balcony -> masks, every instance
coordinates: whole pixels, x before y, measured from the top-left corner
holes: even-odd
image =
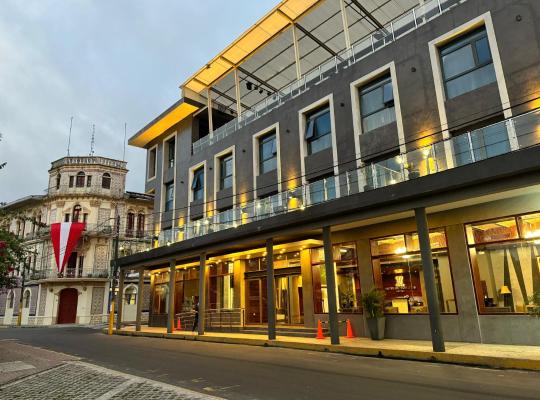
[[[47,269],[32,272],[30,276],[31,280],[60,279],[89,279],[93,278],[104,279],[108,279],[109,275],[109,268],[101,265],[99,266],[77,268],[73,268],[65,267],[65,268],[62,274],[58,273],[56,267],[52,266]]]
[[[228,229],[233,229],[241,225],[288,213],[300,212],[308,207],[365,192],[434,174],[540,144],[540,108],[525,114],[444,140],[368,165],[320,180],[302,185],[291,190],[283,191],[273,196],[248,202],[229,210],[191,222],[172,230],[163,231],[159,234],[157,245],[162,246]]]
[[[51,169],[52,169],[64,166],[81,165],[98,165],[115,168],[122,169],[127,169],[127,162],[103,157],[95,156],[74,156],[72,157],[68,156],[55,161],[51,165]]]
[[[266,114],[274,110],[335,74],[339,73],[341,69],[347,68],[369,56],[380,49],[433,20],[454,6],[467,0],[426,0],[424,3],[397,18],[385,27],[358,41],[342,51],[337,56],[325,61],[305,74],[301,78],[290,83],[244,112],[236,118],[223,125],[208,135],[193,143],[192,149],[194,155],[206,148],[222,140]]]
[[[63,196],[95,196],[106,197],[121,198],[125,195],[121,188],[116,188],[112,187],[109,189],[103,188],[100,186],[81,187],[65,185],[61,185],[60,187],[51,187],[44,190],[44,192],[48,197]]]

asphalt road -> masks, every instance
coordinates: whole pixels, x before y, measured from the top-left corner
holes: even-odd
[[[57,328],[20,328],[0,329],[0,339],[16,339],[21,343],[56,351],[79,357],[88,362],[118,371],[229,399],[304,399],[308,400],[329,399],[398,399],[402,400],[489,399],[540,399],[540,373],[508,370],[494,370],[461,366],[352,356],[295,350],[175,340],[118,336],[107,336],[96,330],[77,327]]]

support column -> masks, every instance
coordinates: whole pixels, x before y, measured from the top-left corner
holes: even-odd
[[[123,302],[124,280],[124,272],[120,267],[119,272],[119,279],[118,292],[115,296],[115,299],[117,311],[116,330],[120,330],[121,328],[122,317],[123,309]],[[113,295],[114,296],[114,292]]]
[[[238,70],[236,67],[234,70],[235,90],[236,103],[237,115],[239,121],[242,113],[241,99],[240,82]]]
[[[341,13],[344,32],[345,44],[348,50],[351,46],[351,42],[350,38],[348,21],[345,4],[344,0],[339,0],[340,2]]]
[[[167,333],[172,333],[174,328],[175,304],[175,282],[176,264],[176,260],[169,260],[169,282],[168,305],[168,310],[167,329]]]
[[[207,99],[208,117],[209,135],[213,137],[213,124],[212,105],[211,90],[209,86],[207,89]]]
[[[205,297],[206,289],[206,254],[202,253],[200,256],[199,284],[199,292],[198,315],[198,335],[204,335],[205,329],[205,310],[206,306],[205,302],[206,296]]]
[[[268,340],[276,340],[276,316],[275,293],[274,265],[273,262],[273,239],[269,238],[266,242],[266,265],[267,297],[267,305],[268,327]]]
[[[292,23],[291,26],[292,31],[293,43],[295,58],[295,62],[297,79],[300,80],[302,76],[301,71],[300,55],[300,51],[298,41],[296,30],[296,27],[294,23]]]
[[[142,308],[142,307],[144,296],[144,268],[141,268],[139,271],[138,288],[137,293],[136,326],[135,328],[137,332],[141,330]]]
[[[434,267],[429,237],[429,233],[425,208],[414,208],[417,227],[419,243],[421,252],[422,265],[423,267],[429,314],[432,340],[433,351],[438,352],[445,352],[445,346],[440,315],[440,309],[437,294],[437,290],[435,280]]]
[[[333,252],[330,227],[327,226],[323,228],[323,239],[324,249],[325,267],[327,287],[328,305],[329,315],[328,313],[331,343],[336,345],[340,343],[339,336],[339,331],[337,307],[337,298],[336,287],[335,270],[333,256]]]

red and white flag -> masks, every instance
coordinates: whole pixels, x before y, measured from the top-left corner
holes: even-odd
[[[64,222],[62,223],[57,223],[51,224],[51,237],[53,248],[59,274],[63,272],[64,267],[77,244],[85,225],[84,223],[70,222]]]

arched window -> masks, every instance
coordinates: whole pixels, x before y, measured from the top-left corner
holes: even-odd
[[[28,290],[25,290],[23,298],[23,308],[28,308],[30,307],[31,291],[27,289]]]
[[[85,185],[85,173],[81,171],[77,173],[76,178],[76,187],[84,187]]]
[[[128,305],[132,305],[136,304],[137,289],[133,286],[129,286],[125,289],[124,293],[125,299],[125,303]]]
[[[142,237],[144,236],[145,226],[145,216],[143,213],[139,213],[137,219],[137,237]]]
[[[61,175],[59,174],[57,174],[56,179],[56,190],[59,190],[60,188],[61,179]]]
[[[111,175],[108,173],[104,173],[102,177],[102,188],[109,189],[110,189],[111,185]]]
[[[82,207],[78,204],[74,206],[72,216],[72,222],[79,222],[80,216],[82,209]]]
[[[11,290],[8,295],[7,304],[7,308],[10,309],[14,308],[14,292],[15,291]]]
[[[129,237],[133,236],[134,227],[135,223],[135,214],[131,211],[129,211],[127,215],[127,221],[126,232],[126,236],[130,236]]]

